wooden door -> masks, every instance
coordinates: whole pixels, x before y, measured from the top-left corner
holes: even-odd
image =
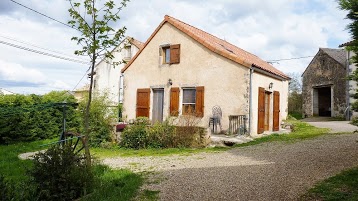
[[[264,131],[269,131],[270,123],[270,109],[271,99],[270,101],[271,92],[265,92],[265,116]]]
[[[260,134],[264,132],[265,116],[265,89],[260,87],[259,86],[258,101],[258,127],[257,131],[259,135]]]
[[[171,88],[170,93],[170,115],[173,116],[178,116],[179,112],[179,95],[180,89],[178,88],[173,88],[175,87]]]
[[[147,89],[137,89],[137,96],[136,113],[136,117],[147,117],[149,118],[150,100],[150,90],[149,88]]]
[[[153,99],[152,116],[152,121],[153,123],[158,122],[162,122],[163,120],[163,112],[164,94],[164,89],[153,89]]]
[[[280,103],[280,93],[278,91],[274,91],[273,96],[274,94],[273,107],[273,131],[279,131],[279,125]]]

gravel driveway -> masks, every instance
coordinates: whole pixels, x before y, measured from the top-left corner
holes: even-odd
[[[247,147],[232,149],[226,152],[214,153],[203,153],[186,156],[154,157],[124,158],[113,158],[104,160],[104,163],[114,167],[128,167],[136,171],[158,171],[155,175],[161,177],[160,183],[147,185],[145,189],[160,190],[160,200],[211,200],[295,200],[317,182],[334,175],[345,169],[358,166],[358,134],[343,134],[341,135],[328,135],[295,143],[268,143]]]
[[[330,133],[342,133],[346,132],[350,133],[353,132],[358,131],[358,127],[351,124],[350,125],[350,121],[330,121],[329,119],[323,118],[308,118],[302,120],[307,122],[305,123],[308,123],[316,127],[323,128],[328,128],[330,129]]]

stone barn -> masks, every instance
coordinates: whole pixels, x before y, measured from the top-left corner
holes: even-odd
[[[340,49],[320,48],[318,52],[314,57],[302,75],[302,82],[303,90],[302,88],[303,104],[303,116],[306,117],[316,116],[339,117],[346,118],[348,111],[347,104],[349,100],[348,85],[347,77],[346,50]]]

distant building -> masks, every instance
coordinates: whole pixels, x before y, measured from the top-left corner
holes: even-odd
[[[126,37],[119,46],[115,48],[112,52],[114,59],[109,61],[103,60],[98,63],[95,68],[94,81],[93,90],[100,95],[106,93],[111,103],[109,106],[117,107],[119,103],[122,103],[123,91],[123,82],[121,74],[121,69],[124,67],[125,63],[129,62],[134,55],[143,47],[143,43],[137,40],[132,37]],[[113,65],[113,62],[120,62],[120,64],[116,66]]]
[[[83,100],[84,97],[88,94],[89,90],[89,84],[86,84],[86,85],[76,89],[73,91],[72,91],[77,101],[79,101]]]
[[[303,113],[304,117],[317,116],[323,116],[349,118],[349,93],[348,89],[349,89],[347,78],[349,72],[347,69],[347,64],[346,51],[342,49],[319,48],[319,50],[302,75],[302,80],[303,88],[302,92],[303,100]]]

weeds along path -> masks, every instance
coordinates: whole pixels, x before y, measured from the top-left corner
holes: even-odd
[[[148,171],[155,171],[162,179],[144,187],[154,191],[160,191],[160,200],[276,200],[296,200],[317,182],[334,175],[341,171],[358,165],[358,134],[343,134],[341,135],[327,135],[294,143],[274,142],[233,149],[224,152],[214,153],[203,153],[188,155],[176,155],[161,157],[140,157],[108,158],[102,161],[113,168],[129,168],[137,172]]]

